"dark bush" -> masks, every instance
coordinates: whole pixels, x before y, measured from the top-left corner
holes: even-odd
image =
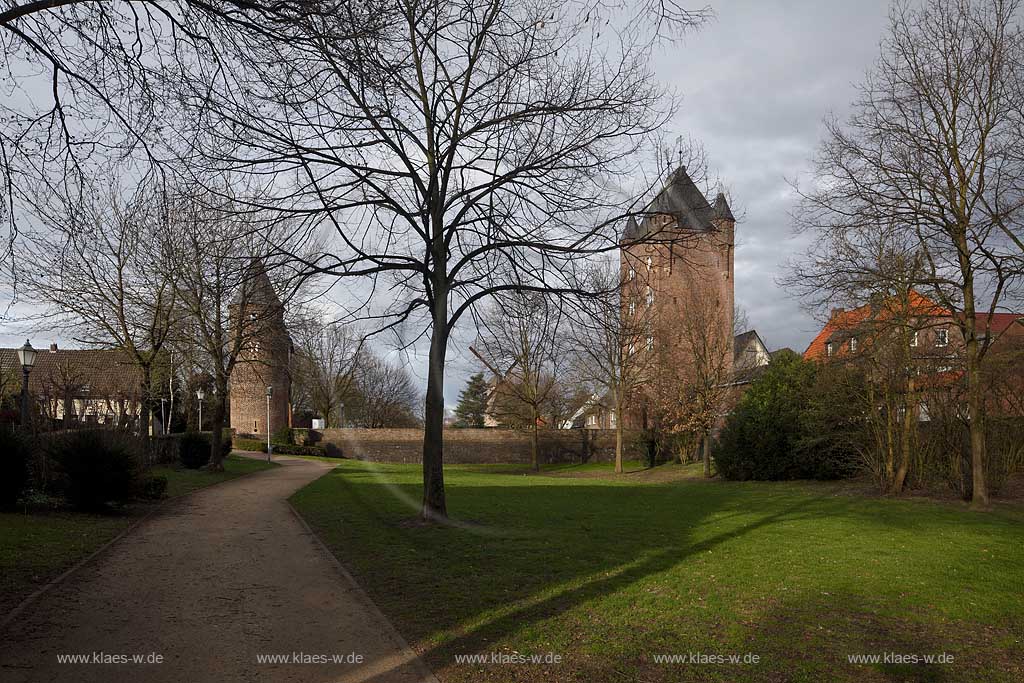
[[[801,434],[801,415],[808,405],[808,397],[815,378],[815,367],[793,352],[776,354],[762,376],[754,381],[733,412],[729,415],[712,452],[719,472],[724,478],[738,480],[775,480],[809,478],[813,477],[813,469],[796,453],[796,446]]]
[[[70,502],[80,509],[95,510],[104,508],[108,503],[127,501],[137,492],[141,474],[141,445],[137,439],[123,433],[105,430],[85,430],[58,435],[50,442],[48,448],[50,457],[60,467],[63,492]]]
[[[326,451],[323,447],[308,445],[304,446],[284,444],[273,444],[273,453],[278,454],[303,455],[314,456],[326,456]]]
[[[295,443],[293,431],[290,427],[285,426],[274,431],[271,438],[272,444],[276,445],[280,444],[285,445],[292,445]]]
[[[247,451],[266,452],[266,442],[254,438],[236,437],[234,440],[234,447],[243,451]]]
[[[198,469],[209,463],[211,456],[211,444],[208,436],[195,432],[188,432],[181,435],[179,442],[179,460],[186,469]]]
[[[31,450],[27,441],[17,432],[12,427],[0,427],[0,507],[9,507],[15,504],[25,487],[28,477],[28,467]]]
[[[149,475],[142,480],[140,493],[143,498],[151,500],[159,500],[165,495],[168,484],[167,477],[160,475]]]

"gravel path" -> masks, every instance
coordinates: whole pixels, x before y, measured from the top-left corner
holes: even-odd
[[[84,568],[46,594],[0,635],[0,678],[5,682],[164,682],[287,681],[349,683],[434,681],[432,676],[359,589],[343,574],[289,508],[287,496],[332,468],[327,463],[279,457],[282,466],[202,490],[168,506]],[[122,656],[162,657],[162,663],[112,663]],[[90,663],[59,663],[58,656],[85,655]],[[258,656],[284,656],[287,662],[259,663]],[[327,663],[312,663],[323,656]]]

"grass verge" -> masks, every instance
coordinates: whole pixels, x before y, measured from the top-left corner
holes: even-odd
[[[89,555],[120,533],[153,506],[146,504],[132,506],[123,514],[90,514],[60,510],[28,513],[0,512],[0,614],[6,614],[34,591]],[[225,472],[180,469],[166,466],[152,469],[151,473],[168,477],[167,497],[173,498],[222,481],[276,466],[262,461],[231,456],[225,459]]]
[[[1024,546],[1021,542],[1024,513],[1015,507],[980,513],[947,504],[844,495],[840,487],[817,484],[704,482],[685,478],[666,482],[624,477],[512,476],[502,467],[456,466],[445,468],[450,514],[464,524],[448,527],[411,524],[421,494],[418,465],[379,465],[348,461],[292,496],[293,503],[443,681],[911,681],[1024,680]],[[952,655],[952,664],[907,664],[885,655],[940,655]],[[562,663],[515,663],[509,659],[557,654]],[[722,664],[710,658],[756,655],[759,663]],[[704,662],[663,664],[661,655],[696,656]],[[459,661],[467,656],[495,653],[507,663]],[[850,655],[880,655],[877,663],[853,664]]]

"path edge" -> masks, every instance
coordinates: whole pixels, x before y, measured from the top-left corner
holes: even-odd
[[[34,603],[51,590],[70,578],[90,563],[98,558],[160,511],[172,505],[179,503],[200,492],[228,483],[267,471],[259,470],[216,482],[207,486],[196,489],[182,495],[162,500],[142,516],[134,521],[127,527],[110,540],[26,597],[0,620],[0,634],[6,631],[8,626],[20,616]]]
[[[289,498],[284,499],[292,514],[312,539],[322,554],[326,556],[348,587],[374,616],[397,645],[411,654],[422,683],[440,683],[436,676],[419,655],[408,643],[348,570],[294,506]]]

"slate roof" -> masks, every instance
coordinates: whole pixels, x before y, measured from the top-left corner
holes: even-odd
[[[29,391],[36,394],[63,391],[65,387],[73,388],[74,397],[108,398],[131,396],[137,393],[142,381],[141,372],[126,352],[119,350],[85,349],[59,349],[55,351],[44,348],[38,350],[35,364],[29,376]],[[15,348],[0,348],[0,370],[4,373],[14,373],[19,389],[22,370]]]
[[[665,185],[642,213],[643,217],[639,223],[631,216],[628,221],[622,237],[626,241],[639,239],[651,234],[654,216],[669,215],[675,218],[678,229],[697,232],[704,232],[716,229],[713,223],[714,219],[735,220],[724,194],[719,193],[713,207],[687,174],[685,167],[679,167],[669,177]]]

